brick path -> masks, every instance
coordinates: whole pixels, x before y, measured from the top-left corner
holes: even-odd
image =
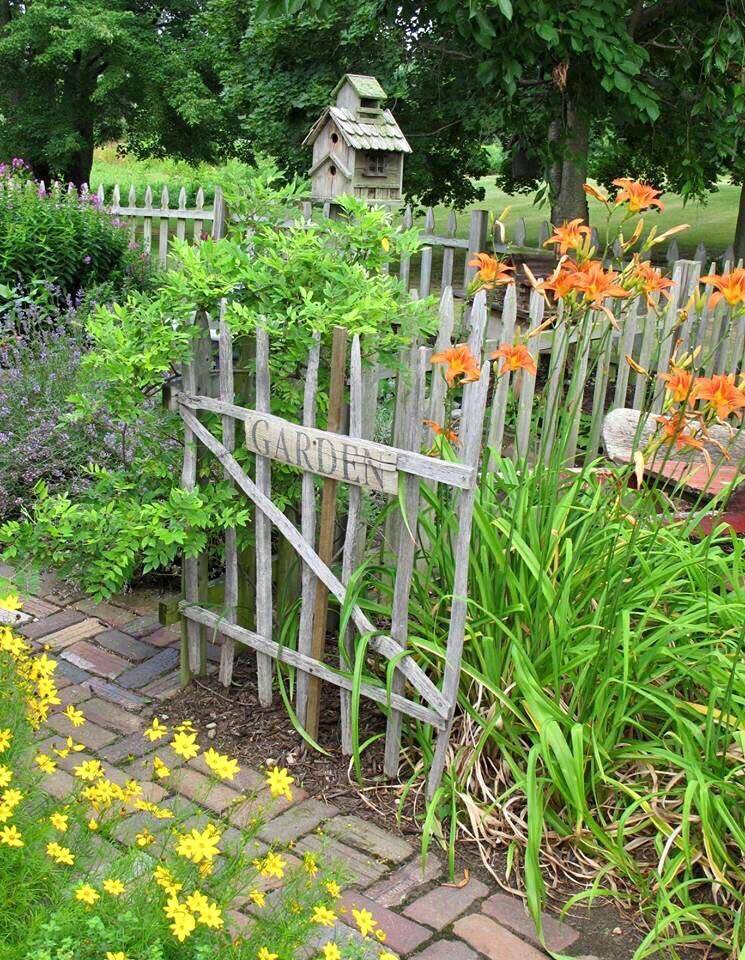
[[[44,734],[72,735],[105,764],[109,777],[149,777],[147,760],[157,753],[174,771],[168,787],[191,804],[197,799],[218,817],[226,810],[225,825],[244,826],[245,809],[228,813],[240,790],[261,790],[269,801],[260,772],[243,767],[234,784],[209,787],[205,764],[199,757],[186,764],[167,747],[151,743],[140,734],[160,703],[178,693],[178,631],[158,624],[155,600],[131,594],[99,605],[68,591],[56,580],[43,580],[37,595],[24,598],[24,611],[36,618],[19,629],[38,649],[48,646],[58,659],[58,678],[63,704],[82,704],[88,723],[76,730],[60,715],[54,716]],[[417,850],[404,839],[357,817],[341,815],[336,808],[297,789],[292,803],[271,801],[271,816],[259,833],[260,842],[286,844],[302,852],[323,847],[329,860],[338,859],[351,882],[343,903],[367,907],[387,933],[386,947],[403,957],[421,960],[544,960],[545,956],[521,902],[472,877],[464,887],[450,886],[444,882],[444,865],[435,854],[430,855],[424,875]],[[580,950],[579,933],[566,924],[548,916],[544,921],[547,944],[552,951]],[[71,787],[71,775],[62,768],[49,780],[62,794]],[[121,824],[122,837],[133,836],[141,827],[138,813]],[[159,784],[146,785],[147,798],[159,802],[167,793]],[[250,908],[245,905],[232,915],[236,924],[246,923]],[[9,568],[0,567],[0,576],[13,576]],[[219,654],[210,650],[212,671]]]

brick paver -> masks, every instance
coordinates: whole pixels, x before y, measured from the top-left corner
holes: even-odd
[[[229,857],[245,842],[237,827],[253,826],[258,816],[265,822],[247,850],[253,856],[261,855],[273,843],[283,848],[290,866],[298,866],[303,852],[316,851],[345,874],[347,890],[340,905],[345,912],[334,931],[320,930],[316,939],[320,946],[336,933],[341,944],[349,937],[361,941],[353,927],[352,906],[368,909],[387,933],[385,947],[406,960],[546,960],[521,900],[490,889],[475,877],[462,886],[443,883],[444,865],[440,855],[431,853],[423,869],[416,839],[412,842],[357,816],[341,815],[335,806],[296,788],[292,802],[270,799],[261,771],[243,767],[232,783],[217,782],[201,755],[186,764],[165,742],[153,743],[141,734],[152,715],[167,715],[166,700],[180,690],[178,667],[180,633],[177,627],[161,627],[153,615],[158,601],[127,594],[100,605],[82,598],[51,577],[43,580],[43,598],[29,597],[26,608],[37,618],[21,630],[38,647],[56,647],[61,706],[80,704],[88,721],[77,729],[59,712],[52,715],[35,748],[48,751],[69,735],[87,749],[60,759],[55,773],[43,781],[45,790],[63,799],[73,787],[72,770],[85,759],[97,756],[110,780],[122,784],[133,777],[141,783],[144,799],[172,808],[177,819],[157,821],[146,812],[134,813],[116,825],[115,835],[129,842],[145,827],[158,837],[157,845],[166,843],[173,830],[206,823],[207,817],[222,819],[222,848]],[[575,944],[579,934],[568,924],[546,915],[543,925],[549,948],[560,953]],[[251,922],[252,904],[239,897],[230,920],[237,927]],[[157,755],[170,770],[169,776],[156,782],[152,764]],[[378,956],[382,948],[370,940],[361,945],[371,959]],[[261,884],[270,897],[280,883],[269,879]],[[210,670],[219,658],[219,647],[210,645]],[[152,857],[142,851],[142,870],[152,870]],[[297,957],[317,957],[318,947]]]

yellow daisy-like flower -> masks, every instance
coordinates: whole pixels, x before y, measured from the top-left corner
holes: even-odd
[[[168,728],[164,725],[162,725],[156,717],[152,721],[150,726],[142,734],[152,742],[155,742],[167,736],[168,732]]]
[[[99,829],[99,823],[95,818],[91,818],[88,822],[88,827],[90,831],[95,831]]]
[[[266,894],[260,890],[254,889],[249,892],[249,899],[256,905],[260,908],[264,908],[266,901]]]
[[[155,776],[160,779],[164,779],[170,776],[171,772],[169,768],[157,755],[153,760],[153,771]]]
[[[121,880],[109,878],[111,879],[105,879],[102,886],[104,891],[112,896],[119,896],[125,892],[125,886]]]
[[[336,943],[332,942],[327,942],[322,949],[323,960],[342,960],[342,955]]]
[[[154,836],[149,830],[145,829],[136,835],[135,840],[136,845],[142,848],[149,846],[154,843],[156,838]]]
[[[176,881],[170,871],[166,868],[162,866],[157,866],[154,872],[153,876],[155,883],[163,889],[171,896],[175,896],[182,888],[182,884]]]
[[[100,894],[90,884],[84,883],[75,889],[75,899],[90,906],[94,905],[100,898]]]
[[[13,776],[13,772],[8,766],[0,764],[0,789],[6,787],[11,781]]]
[[[54,841],[46,845],[46,854],[58,864],[74,865],[75,858],[70,850]]]
[[[341,895],[341,889],[338,883],[334,881],[330,880],[325,883],[325,888],[329,895],[334,899],[338,899]]]
[[[170,928],[176,939],[182,942],[193,932],[196,927],[196,919],[185,904],[179,901],[177,897],[174,896],[169,899],[167,904],[164,908],[164,912],[167,918],[171,920]]]
[[[56,762],[46,754],[41,753],[34,756],[34,761],[39,768],[45,773],[50,774],[54,773],[56,769]]]
[[[278,960],[278,954],[274,953],[270,951],[265,947],[261,947],[257,955],[257,960]]]
[[[196,742],[196,734],[183,731],[176,734],[171,742],[171,746],[175,753],[186,760],[196,757],[199,753],[199,747]]]
[[[104,772],[100,761],[95,759],[85,761],[74,768],[74,773],[79,779],[90,782],[97,780],[104,777]]]
[[[66,832],[68,828],[69,816],[59,812],[55,812],[50,815],[49,819],[53,827],[60,832]]]
[[[315,877],[318,872],[317,854],[311,852],[306,852],[303,857],[303,866],[305,870],[311,877]]]
[[[2,804],[7,806],[12,810],[20,803],[23,798],[23,794],[20,790],[13,788],[9,788],[5,790],[0,798]]]
[[[21,847],[25,845],[21,834],[16,825],[10,825],[0,829],[0,844],[12,847]]]
[[[290,787],[295,782],[293,777],[290,776],[285,768],[280,769],[276,766],[266,772],[265,779],[266,783],[270,790],[272,798],[277,798],[283,796],[290,802],[292,799],[292,793]]]
[[[226,780],[233,780],[240,769],[236,760],[219,753],[212,748],[210,748],[203,753],[203,758],[209,768],[216,776]]]
[[[256,866],[262,876],[266,878],[275,877],[278,879],[282,879],[284,875],[284,871],[286,867],[286,863],[279,854],[269,851],[264,858],[253,861],[254,866]]]
[[[352,913],[353,917],[362,936],[366,937],[373,932],[377,924],[371,913],[365,909],[361,909],[353,908]]]
[[[12,738],[12,733],[9,728],[0,729],[0,753],[2,753],[9,748]]]
[[[197,916],[199,923],[213,929],[220,929],[224,923],[219,906],[214,901],[210,901],[205,895],[198,891],[194,891],[186,900],[187,907]]]
[[[220,851],[217,845],[221,837],[221,833],[212,824],[208,824],[202,832],[194,828],[188,833],[179,835],[176,851],[179,855],[191,861],[197,865],[205,861],[210,862]]]
[[[382,928],[378,927],[375,931],[375,937],[380,943],[384,943],[387,937],[386,932]]]
[[[13,809],[8,804],[4,803],[0,803],[0,824],[4,823],[12,817],[13,813]]]
[[[389,951],[383,951],[379,956],[378,960],[399,960],[397,955]]]
[[[86,720],[82,711],[71,704],[63,711],[64,715],[75,728],[79,727],[85,724]]]
[[[118,951],[114,952],[108,951],[106,954],[106,960],[129,960],[123,951]]]
[[[333,927],[337,919],[336,913],[323,905],[319,905],[315,907],[311,916],[311,921],[322,926]]]

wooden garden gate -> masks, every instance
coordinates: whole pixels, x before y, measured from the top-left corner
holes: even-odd
[[[182,487],[192,491],[197,485],[197,449],[200,444],[221,462],[225,475],[255,506],[256,587],[254,631],[237,624],[238,554],[235,529],[225,532],[225,596],[220,613],[207,608],[197,558],[184,558],[184,598],[180,607],[185,626],[181,669],[204,671],[207,632],[222,634],[221,680],[230,684],[236,642],[256,650],[260,703],[271,704],[274,659],[291,665],[297,669],[297,715],[308,730],[317,726],[319,685],[322,680],[340,688],[343,752],[351,753],[351,671],[323,662],[328,593],[343,605],[347,586],[361,559],[361,495],[365,489],[403,500],[407,521],[398,527],[395,579],[390,628],[380,631],[357,604],[353,607],[344,642],[349,659],[354,660],[355,630],[371,650],[395,664],[390,693],[384,685],[362,682],[360,694],[388,707],[384,772],[393,778],[398,772],[403,715],[431,724],[438,733],[428,786],[431,797],[441,780],[457,697],[466,618],[469,544],[490,370],[489,360],[482,363],[480,380],[463,386],[460,425],[460,461],[452,462],[421,454],[421,420],[443,408],[444,381],[439,370],[431,371],[429,348],[415,346],[405,353],[410,376],[398,381],[396,447],[364,439],[363,415],[376,400],[363,373],[359,337],[352,338],[348,377],[346,373],[346,330],[334,331],[327,431],[315,427],[315,402],[321,346],[317,337],[307,361],[302,425],[280,418],[270,413],[269,337],[264,329],[256,330],[256,399],[254,408],[235,405],[232,335],[223,313],[219,323],[219,398],[209,396],[211,354],[206,317],[201,317],[202,337],[193,361],[184,367],[182,389],[173,396],[186,429]],[[455,489],[454,510],[457,517],[450,621],[442,683],[439,688],[404,651],[407,645],[409,593],[416,552],[415,536],[421,483],[447,485]],[[273,639],[272,527],[276,528],[302,561],[302,598],[297,650]],[[274,460],[300,468],[303,474],[300,530],[271,499],[271,465]],[[337,483],[350,488],[340,579],[331,569],[334,520],[324,506],[335,500]],[[468,345],[480,361],[486,318],[485,297],[480,294],[468,321]],[[236,420],[244,425],[246,446],[255,454],[254,478],[249,477],[234,458]],[[207,410],[222,419],[222,440],[215,436],[197,416]],[[323,477],[318,549],[316,545],[315,477]],[[347,380],[349,385],[349,430],[341,435],[341,409]]]

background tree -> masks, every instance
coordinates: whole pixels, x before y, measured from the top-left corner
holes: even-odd
[[[200,35],[192,30],[194,18],[201,8],[198,0],[174,0],[167,2],[108,0],[0,0],[0,70],[4,79],[0,94],[0,152],[26,158],[39,178],[59,177],[79,185],[88,180],[95,145],[128,137],[140,151],[171,153],[195,159],[214,156],[216,131],[220,130],[216,81],[200,51]]]
[[[329,103],[331,91],[344,72],[374,73],[390,97],[388,102],[414,150],[405,163],[405,190],[426,203],[448,202],[461,205],[483,195],[471,181],[490,171],[490,160],[484,148],[494,137],[495,111],[481,99],[483,87],[470,66],[438,49],[438,44],[415,34],[419,28],[415,18],[387,17],[379,0],[340,0],[319,16],[310,10],[269,19],[257,19],[254,4],[233,0],[212,0],[202,20],[214,47],[214,64],[221,86],[221,113],[229,119],[233,144],[238,155],[250,160],[258,153],[271,154],[288,173],[307,174],[312,153],[301,142],[324,107]]]

